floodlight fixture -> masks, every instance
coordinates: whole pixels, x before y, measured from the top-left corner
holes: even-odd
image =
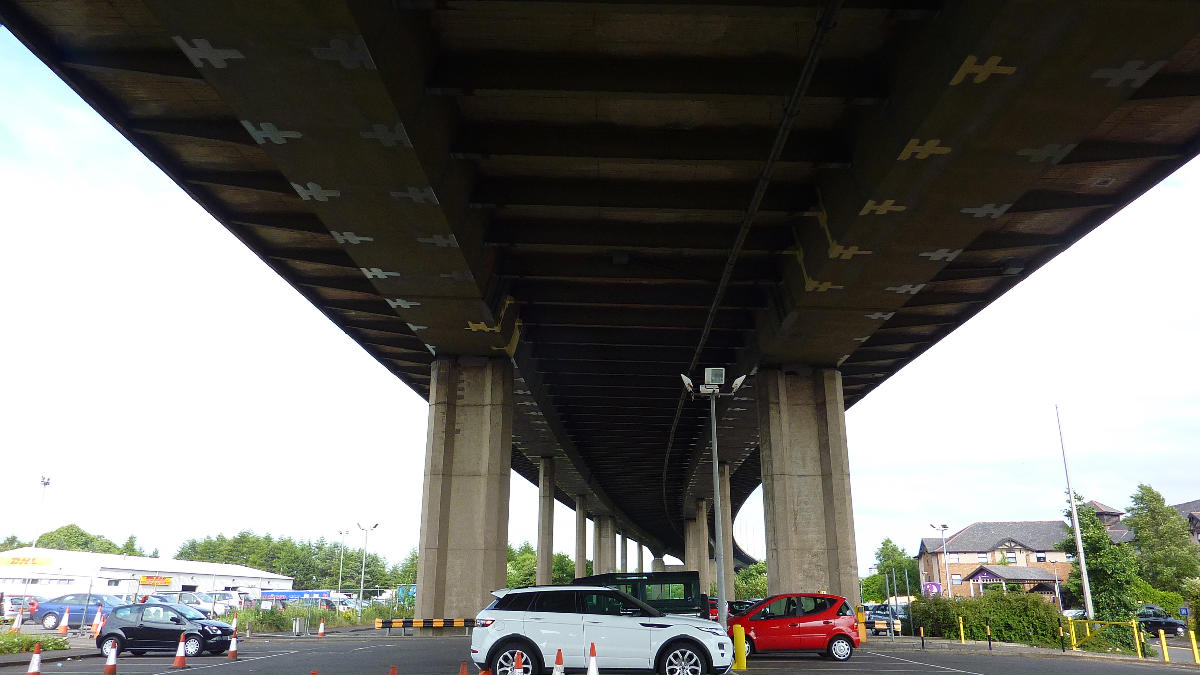
[[[725,381],[725,368],[704,368],[704,385],[722,385]]]
[[[734,380],[732,386],[731,393],[736,393],[740,389],[744,382],[747,376],[744,374]]]

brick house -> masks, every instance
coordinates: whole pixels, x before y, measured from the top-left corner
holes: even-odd
[[[1172,506],[1188,521],[1189,530],[1194,540],[1200,541],[1200,499],[1174,505]]]
[[[1040,569],[1050,575],[1034,574],[1028,575],[1052,582],[1054,577],[1065,583],[1071,568],[1067,553],[1056,550],[1055,546],[1069,535],[1064,521],[1048,521],[1023,521],[977,522],[946,538],[946,552],[942,551],[942,537],[923,537],[918,553],[918,566],[923,582],[934,581],[948,587],[944,580],[948,566],[950,593],[956,597],[972,596],[972,588],[964,580],[985,565],[1001,565]]]

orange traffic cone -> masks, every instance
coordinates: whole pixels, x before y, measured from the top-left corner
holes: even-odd
[[[460,666],[459,675],[468,675],[468,671],[467,664],[466,660],[461,660]]]
[[[103,675],[116,675],[117,671],[116,666],[118,647],[116,640],[110,640],[110,649],[103,672]]]
[[[388,675],[398,675],[398,668],[396,665],[392,665],[389,670],[389,671]]]
[[[587,671],[587,675],[598,675],[597,663],[596,660],[596,650],[594,642],[590,644],[590,648],[589,661]]]
[[[563,655],[561,649],[558,649],[556,655],[555,662],[553,668],[552,675],[563,675],[564,671]]]
[[[179,640],[176,654],[173,663],[171,667],[179,669],[188,668],[185,656],[185,635],[181,633]]]
[[[68,627],[70,611],[70,607],[68,605],[65,610],[60,624],[57,631],[60,635],[67,635],[68,631]]]
[[[238,615],[239,614],[235,613],[232,623],[232,627],[236,636],[236,632],[238,624]]]
[[[102,605],[98,603],[96,614],[91,625],[91,635],[94,640],[99,634],[104,622],[103,617]]]
[[[42,651],[40,642],[35,644],[34,651],[27,671],[27,675],[40,675],[41,651]]]
[[[523,673],[523,656],[521,651],[517,651],[514,660],[511,672],[514,675],[519,675]]]
[[[237,660],[238,656],[237,655],[238,648],[237,639],[237,632],[235,628],[232,638],[230,646],[228,652],[228,658],[233,660]]]
[[[318,637],[325,637],[325,623],[323,618],[322,618],[319,625]]]
[[[23,618],[24,608],[19,609],[13,625],[8,632],[11,633],[19,633],[23,622]]]

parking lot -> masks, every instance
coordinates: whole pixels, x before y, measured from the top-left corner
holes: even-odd
[[[225,657],[205,656],[189,659],[189,670],[204,670],[216,675],[294,675],[316,671],[321,675],[385,675],[394,664],[402,675],[455,675],[468,652],[470,639],[463,637],[418,638],[386,637],[373,633],[351,637],[335,636],[324,638],[257,637],[240,643],[239,660],[231,661]],[[1197,671],[1189,651],[1173,650],[1173,664],[1060,653],[1052,650],[1002,649],[995,651],[963,651],[943,645],[922,652],[913,645],[878,641],[857,651],[849,662],[837,663],[809,654],[776,654],[755,656],[750,662],[749,673],[886,673],[988,675],[1029,674],[1090,674]],[[101,675],[105,664],[94,648],[72,649],[77,656],[68,661],[50,661],[55,653],[47,652],[41,671],[58,675]],[[171,668],[173,654],[163,653],[138,657],[123,652],[116,667],[120,675],[166,675],[179,672]],[[0,675],[26,673],[28,656],[18,662],[5,660],[9,665],[0,666]],[[473,664],[468,664],[469,673],[477,672]]]

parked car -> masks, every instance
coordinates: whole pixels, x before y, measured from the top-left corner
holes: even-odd
[[[113,595],[78,593],[61,596],[50,600],[39,602],[37,611],[34,616],[34,620],[48,630],[57,628],[68,607],[70,611],[68,622],[68,627],[77,627],[91,623],[95,617],[98,606],[106,616],[113,608],[125,603],[119,598]]]
[[[232,625],[219,621],[208,619],[199,611],[187,605],[148,603],[123,605],[113,609],[96,640],[96,645],[106,657],[113,651],[127,651],[138,656],[150,651],[175,651],[178,647],[180,636],[184,635],[184,652],[188,657],[197,656],[205,651],[218,655],[228,650],[233,633]]]
[[[229,610],[229,606],[215,599],[206,593],[195,591],[173,591],[156,593],[172,603],[187,605],[201,612],[207,617],[211,618],[224,615]]]
[[[1082,619],[1086,618],[1086,614],[1085,610],[1081,609],[1067,609],[1062,611],[1063,617],[1070,619]]]
[[[901,605],[888,605],[877,605],[875,609],[866,614],[866,623],[867,629],[871,631],[873,635],[887,634],[889,630],[894,630],[895,626],[893,622],[896,620],[907,620],[908,616],[906,607]],[[878,628],[879,622],[883,622],[887,627],[882,629]]]
[[[5,595],[2,611],[2,616],[6,619],[15,619],[18,611],[22,611],[26,620],[30,620],[36,613],[39,603],[45,601],[45,598],[31,595]]]
[[[692,675],[709,672],[724,673],[732,666],[732,642],[721,627],[697,616],[668,615],[621,591],[602,586],[571,585],[533,587],[493,591],[496,600],[477,615],[471,643],[471,658],[481,669],[490,668],[494,674],[510,673],[518,653],[532,673],[539,673],[554,661],[558,649],[562,650],[565,667],[569,669],[587,668],[590,643],[597,645],[597,666],[601,669],[653,669],[661,673]]]
[[[239,610],[249,608],[251,602],[249,594],[244,592],[232,591],[214,591],[207,594],[212,598],[219,603],[226,605],[230,610]]]
[[[1146,605],[1137,610],[1137,620],[1142,630],[1156,636],[1160,628],[1167,636],[1184,636],[1188,630],[1185,622],[1172,616],[1161,607],[1156,605]]]
[[[762,601],[761,597],[760,599],[742,600],[735,600],[730,602],[731,611],[729,612],[733,615],[739,615],[744,613],[748,610]]]
[[[833,595],[804,593],[775,595],[762,601],[743,614],[729,619],[730,636],[734,625],[741,625],[745,633],[747,657],[757,652],[776,651],[813,651],[837,661],[845,661],[851,658],[853,652],[859,645],[858,626],[854,609],[845,598]]]

